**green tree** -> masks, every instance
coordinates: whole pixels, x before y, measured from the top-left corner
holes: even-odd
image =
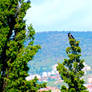
[[[87,88],[84,86],[83,74],[84,76],[84,71],[82,70],[84,66],[83,62],[85,61],[80,58],[81,54],[81,48],[79,46],[79,41],[76,41],[70,34],[69,41],[70,47],[68,47],[67,46],[66,51],[68,58],[69,59],[64,59],[63,63],[62,64],[60,63],[58,64],[57,69],[58,70],[61,77],[64,81],[66,84],[67,82],[67,88],[64,84],[61,88],[61,92],[89,92],[85,89]]]
[[[30,1],[18,0],[0,0],[0,92],[35,92],[40,88],[45,86],[45,84],[37,84],[37,78],[33,79],[35,80],[28,81],[24,79],[28,76],[28,71],[29,69],[27,65],[28,62],[33,59],[33,57],[40,48],[41,47],[37,45],[33,45],[34,41],[34,36],[35,32],[31,24],[28,28],[26,28],[26,24],[24,18],[26,14],[26,12],[30,7]],[[24,42],[28,40],[29,40],[30,38],[30,42],[25,47]]]

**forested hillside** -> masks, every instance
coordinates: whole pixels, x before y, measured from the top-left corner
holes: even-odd
[[[68,40],[67,33],[69,32],[43,32],[39,33],[36,33],[35,38],[36,38],[34,42],[36,43],[34,44],[38,44],[41,45],[42,48],[40,49],[33,60],[34,61],[29,62],[28,65],[30,67],[29,74],[31,73],[36,74],[34,73],[39,74],[40,74],[45,71],[46,72],[51,71],[52,69],[52,67],[50,66],[52,66],[58,62],[62,62],[64,58],[67,58],[65,50],[68,45],[70,44],[68,44]],[[92,61],[92,48],[91,50],[92,46],[92,32],[71,32],[72,34],[76,39],[77,40],[81,41],[80,42],[80,46],[82,50],[82,57],[80,58],[85,59],[85,61],[88,65],[92,66],[91,59]]]

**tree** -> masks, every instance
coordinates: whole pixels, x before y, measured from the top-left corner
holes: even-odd
[[[33,59],[33,58],[36,53],[40,48],[41,47],[37,45],[33,45],[34,41],[34,36],[35,32],[31,24],[27,29],[26,27],[26,24],[24,18],[26,14],[26,11],[30,8],[30,4],[29,0],[27,2],[23,0],[0,0],[0,91],[3,92],[34,92],[40,88],[45,86],[45,84],[37,84],[37,78],[33,79],[35,80],[28,81],[24,79],[28,76],[28,71],[29,69],[27,65],[28,62]],[[28,40],[29,38],[30,40],[30,41],[28,45],[26,46],[25,47],[24,42]],[[26,32],[26,28],[27,30]]]
[[[83,62],[85,61],[81,59],[80,60],[81,52],[81,48],[79,46],[79,41],[76,41],[72,36],[70,33],[68,34],[70,47],[68,47],[67,46],[66,51],[68,58],[69,59],[64,59],[63,63],[62,64],[60,63],[58,64],[57,69],[58,70],[61,77],[64,81],[66,84],[67,82],[67,88],[64,84],[61,88],[61,92],[89,92],[85,89],[87,88],[84,86],[83,74],[84,76],[84,71],[82,70],[84,66]]]

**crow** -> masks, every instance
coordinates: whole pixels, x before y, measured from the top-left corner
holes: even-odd
[[[32,1],[28,0],[27,1],[27,3],[30,3]]]
[[[69,40],[70,39],[76,39],[70,34],[72,33],[68,33]]]

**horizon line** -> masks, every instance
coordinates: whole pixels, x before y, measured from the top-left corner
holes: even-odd
[[[67,31],[63,30],[61,31],[34,31],[37,33],[41,33],[46,32],[44,33],[53,32],[92,32],[92,31],[79,31],[81,30],[77,31],[71,31],[73,30]]]

